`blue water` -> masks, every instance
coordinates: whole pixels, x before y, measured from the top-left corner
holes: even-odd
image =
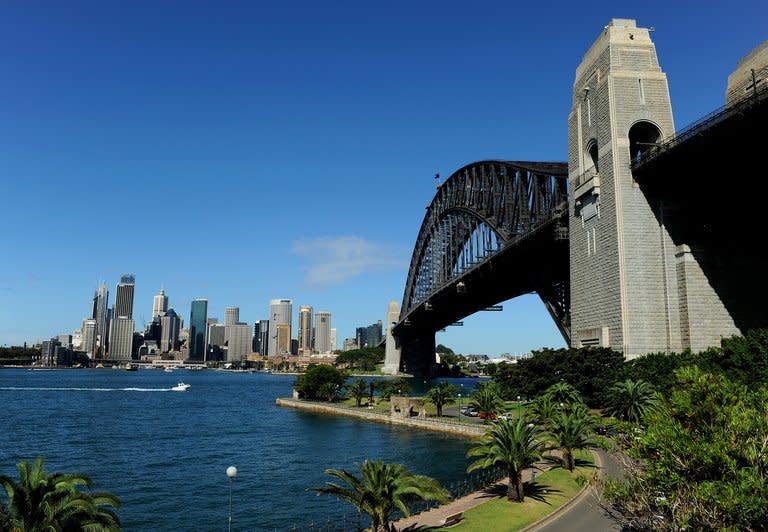
[[[401,463],[416,473],[432,476],[446,484],[462,480],[468,463],[465,454],[471,443],[462,438],[339,417],[317,415],[275,406],[275,397],[290,396],[294,377],[260,374],[177,370],[171,374],[149,369],[136,372],[106,369],[35,371],[24,369],[0,369],[0,473],[17,478],[16,463],[44,455],[47,471],[82,472],[93,478],[95,490],[109,491],[121,499],[120,515],[124,530],[226,530],[230,486],[225,470],[232,464],[239,469],[232,487],[232,530],[305,530],[313,523],[349,523],[348,529],[354,529],[360,519],[351,507],[330,496],[317,496],[306,488],[322,485],[331,478],[323,473],[326,468],[348,468],[369,458]],[[185,393],[169,391],[180,379],[193,386]],[[470,389],[474,382],[463,379],[464,387]],[[418,381],[413,388],[422,388],[429,384]]]

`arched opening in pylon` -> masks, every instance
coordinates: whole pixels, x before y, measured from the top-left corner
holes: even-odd
[[[648,151],[659,145],[662,139],[661,133],[658,127],[653,123],[646,121],[637,121],[630,129],[628,134],[630,147],[630,158],[632,163],[639,162]]]

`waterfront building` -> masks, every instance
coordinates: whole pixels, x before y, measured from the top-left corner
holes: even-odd
[[[331,313],[326,311],[321,311],[315,314],[315,351],[320,354],[325,354],[332,351],[331,326]]]
[[[161,329],[161,335],[160,348],[161,352],[166,353],[177,349],[180,338],[180,329],[181,321],[176,313],[172,308],[166,311],[165,315],[160,317]]]
[[[92,317],[96,323],[96,335],[92,350],[90,354],[92,358],[104,356],[106,352],[108,333],[109,312],[108,305],[109,293],[106,284],[102,281],[97,291],[94,295]]]
[[[68,334],[60,334],[57,338],[61,346],[71,349],[72,345],[72,335]]]
[[[312,334],[313,330],[312,323],[312,316],[313,308],[310,306],[300,306],[298,320],[298,351],[303,354],[311,354],[313,343]]]
[[[194,299],[191,304],[189,331],[189,340],[188,344],[189,350],[189,360],[204,362],[207,349],[207,343],[206,339],[208,299]]]
[[[135,276],[132,274],[127,274],[122,276],[120,281],[117,286],[116,292],[115,303],[113,313],[113,318],[133,318],[132,313],[133,309],[135,285]]]
[[[251,352],[251,328],[248,324],[242,323],[238,323],[233,325],[228,326],[229,331],[229,335],[227,357],[227,361],[232,362],[244,361]]]
[[[257,352],[262,356],[266,356],[268,349],[270,335],[270,331],[269,327],[270,323],[269,320],[259,320],[259,345],[255,352]]]
[[[165,294],[164,290],[162,288],[159,293],[153,297],[153,306],[152,315],[153,319],[163,316],[168,310],[168,298]]]
[[[252,348],[252,353],[260,353],[260,322],[254,322],[253,328],[252,345],[251,350]]]
[[[71,338],[72,338],[71,345],[72,350],[82,350],[82,329],[78,328],[73,331]]]
[[[224,332],[225,336],[225,344],[229,345],[228,344],[229,340],[230,327],[239,323],[239,307],[225,307],[225,320],[224,324],[226,328]]]
[[[87,318],[82,321],[81,332],[82,337],[79,349],[81,350],[90,356],[92,356],[96,342],[96,320]]]
[[[278,323],[275,330],[274,341],[275,354],[282,355],[288,355],[291,351],[291,328],[290,324],[282,323]]]
[[[109,354],[108,358],[111,360],[128,361],[132,360],[132,355],[134,340],[134,330],[135,324],[133,319],[123,316],[115,317],[111,322],[110,333]]]
[[[290,352],[291,326],[292,320],[292,300],[288,299],[274,299],[270,301],[270,308],[269,329],[271,332],[270,341],[268,347],[268,355],[273,356],[278,353],[285,353]],[[287,326],[287,339],[281,344],[278,339],[278,325],[283,325]],[[286,334],[284,327],[282,335]]]
[[[225,334],[226,326],[221,324],[215,323],[210,323],[208,326],[208,345],[222,347],[226,345]]]
[[[347,351],[354,350],[358,348],[357,344],[357,340],[354,338],[345,338],[343,343],[342,350],[343,351]]]

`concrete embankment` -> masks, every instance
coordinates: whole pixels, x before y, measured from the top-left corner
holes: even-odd
[[[432,418],[422,419],[413,417],[409,418],[394,417],[384,413],[373,412],[368,410],[299,400],[286,398],[277,398],[275,403],[279,406],[326,414],[347,416],[374,422],[414,427],[420,429],[446,433],[466,437],[473,438],[484,434],[486,427],[479,425],[471,425],[463,423],[440,420]]]

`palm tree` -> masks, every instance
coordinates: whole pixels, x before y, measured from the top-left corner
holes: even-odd
[[[642,380],[635,381],[628,379],[623,382],[616,383],[609,389],[608,402],[609,403],[605,409],[606,413],[620,419],[626,419],[631,422],[638,423],[646,414],[655,410],[658,408],[658,398],[652,385],[646,381]]]
[[[558,403],[555,403],[550,396],[545,394],[540,396],[530,403],[529,408],[530,415],[535,419],[538,419],[545,427],[549,427],[552,420],[559,412],[561,408]]]
[[[554,447],[563,450],[563,461],[567,469],[572,472],[575,465],[574,451],[586,448],[593,444],[593,432],[594,422],[585,409],[576,409],[572,411],[564,411],[555,416],[552,421],[549,432]]]
[[[524,498],[524,488],[522,478],[522,471],[532,466],[541,459],[544,452],[548,450],[542,438],[543,431],[520,416],[512,420],[500,419],[497,423],[490,427],[484,436],[480,437],[475,447],[471,448],[466,456],[479,458],[468,467],[467,472],[492,467],[500,467],[505,469],[509,477],[509,484],[507,490],[508,500],[522,502]]]
[[[318,391],[318,395],[327,399],[328,402],[333,402],[337,395],[339,390],[339,385],[335,383],[331,382],[324,382],[320,387]]]
[[[7,518],[13,531],[74,530],[105,531],[120,531],[120,522],[118,516],[110,507],[117,509],[120,505],[119,499],[108,493],[90,492],[92,482],[87,476],[80,474],[48,473],[44,472],[43,457],[38,457],[33,465],[24,460],[18,464],[19,483],[6,476],[0,476],[0,481],[8,496]],[[88,487],[88,492],[79,491],[82,486]]]
[[[347,387],[347,389],[352,397],[354,397],[357,407],[361,406],[362,399],[367,396],[368,392],[368,386],[366,382],[362,379],[356,379],[352,384]]]
[[[559,382],[550,386],[543,394],[547,396],[556,404],[563,403],[580,403],[584,401],[580,393],[571,385],[565,382]]]
[[[504,409],[504,402],[501,397],[498,385],[494,382],[489,382],[478,385],[473,392],[470,398],[470,405],[476,409],[481,417],[487,421],[496,417],[496,415]]]
[[[327,482],[325,487],[309,489],[320,494],[332,495],[357,507],[358,511],[364,512],[370,516],[372,522],[371,531],[376,532],[388,532],[396,530],[389,522],[390,515],[397,509],[406,516],[410,515],[409,503],[417,499],[426,500],[435,500],[441,503],[447,502],[449,494],[437,481],[429,477],[414,474],[399,464],[386,464],[382,460],[372,461],[367,460],[361,465],[356,465],[360,478],[345,470],[327,469],[325,473],[344,482],[348,487],[332,482]]]
[[[449,405],[455,403],[456,399],[455,397],[458,392],[458,387],[442,380],[435,386],[429,389],[426,394],[426,400],[436,405],[437,412],[437,416],[442,418],[442,409],[444,405]]]

